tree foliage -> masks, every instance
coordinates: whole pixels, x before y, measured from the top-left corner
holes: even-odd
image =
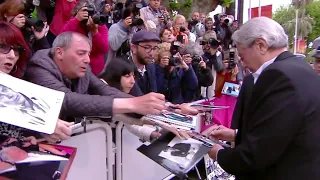
[[[294,39],[296,17],[296,8],[299,7],[298,24],[298,35],[302,38],[306,38],[309,42],[311,41],[320,35],[320,1],[312,1],[306,0],[306,6],[302,6],[301,4],[294,4],[302,1],[300,0],[296,0],[292,5],[284,6],[282,6],[278,9],[276,11],[273,16],[274,21],[275,20],[283,26],[287,33],[289,37],[291,45],[293,43]]]
[[[307,37],[308,42],[312,42],[315,39],[320,36],[320,1],[314,1],[314,2],[308,5],[307,4],[306,10],[306,14],[310,15],[313,18],[314,22],[313,28],[312,31]]]

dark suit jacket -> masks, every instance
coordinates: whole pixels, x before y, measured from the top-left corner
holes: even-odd
[[[319,131],[320,123],[320,98],[319,93],[320,85],[320,81],[319,77],[307,63],[288,52],[284,52],[278,56],[274,63],[268,66],[260,75],[255,85],[253,86],[251,98],[247,107],[249,109],[245,113],[245,118],[239,125],[236,141],[236,147],[232,149],[228,149],[220,150],[218,154],[218,161],[222,168],[229,173],[236,175],[237,180],[290,180],[313,179],[320,179],[320,135]]]
[[[136,82],[131,90],[129,94],[133,95],[134,96],[141,96],[147,94],[151,92],[157,92],[156,74],[155,65],[156,64],[149,64],[145,66],[146,70],[146,72],[143,77],[138,71],[138,69],[135,70],[135,80]]]
[[[243,83],[240,90],[239,95],[237,98],[237,102],[233,113],[231,127],[233,129],[238,129],[240,124],[242,123],[243,119],[245,119],[246,112],[248,108],[249,101],[251,97],[252,91],[254,84],[254,82],[252,74],[250,72],[250,74],[244,77]]]

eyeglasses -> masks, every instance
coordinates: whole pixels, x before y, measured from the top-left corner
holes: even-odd
[[[146,52],[149,53],[152,51],[158,51],[159,49],[160,48],[156,46],[154,47],[150,46],[146,45],[148,46],[143,46],[138,44],[138,46],[139,46],[145,49]]]
[[[5,43],[0,43],[0,53],[7,54],[12,50],[13,50],[15,55],[17,56],[23,53],[25,49],[21,46],[12,46]]]

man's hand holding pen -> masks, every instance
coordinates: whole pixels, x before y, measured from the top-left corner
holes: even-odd
[[[235,140],[236,134],[236,130],[227,128],[221,125],[214,125],[209,128],[205,130],[202,134],[210,138],[211,139],[228,141],[229,142],[234,142]],[[208,153],[211,158],[215,160],[217,159],[218,151],[225,148],[218,144],[215,144]]]
[[[214,125],[204,131],[202,134],[210,138],[221,140],[227,141],[230,142],[234,142],[235,140],[236,134],[236,130],[227,128],[221,125]]]

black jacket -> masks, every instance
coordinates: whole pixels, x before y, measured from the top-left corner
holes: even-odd
[[[319,77],[307,63],[296,57],[291,52],[282,52],[277,59],[262,72],[252,89],[251,97],[246,107],[248,108],[244,113],[245,119],[239,122],[235,148],[220,150],[217,158],[220,165],[226,172],[236,175],[236,180],[290,180],[313,179],[320,179],[320,172],[318,169],[320,166],[320,135],[319,131],[320,123],[320,98],[319,93],[320,85],[320,81]]]

